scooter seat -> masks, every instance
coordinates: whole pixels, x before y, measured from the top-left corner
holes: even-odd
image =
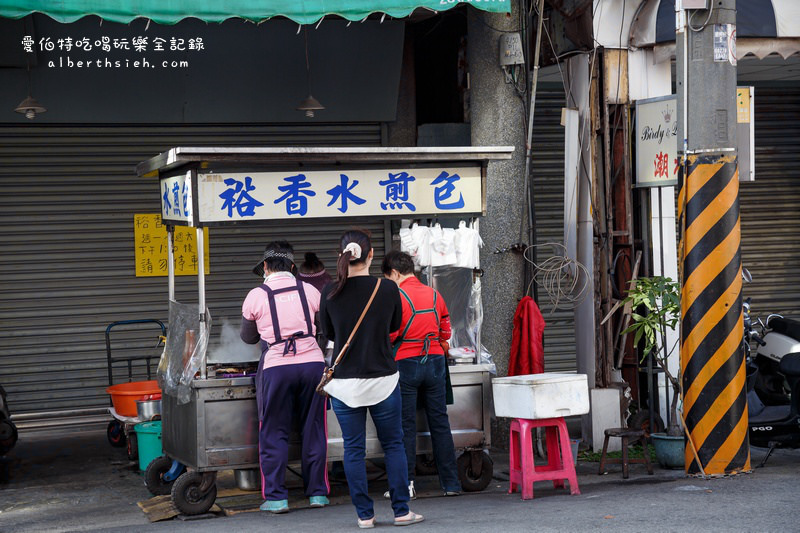
[[[782,405],[780,406],[766,406],[757,414],[749,413],[749,422],[751,426],[779,422],[789,418],[791,414],[791,410],[789,405]]]
[[[776,316],[769,320],[768,325],[772,330],[795,339],[800,339],[800,321]]]
[[[787,377],[800,377],[800,352],[796,352],[794,353],[786,354],[781,360],[779,364],[779,371]]]

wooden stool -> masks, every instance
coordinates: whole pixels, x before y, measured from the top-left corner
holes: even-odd
[[[629,478],[629,463],[645,463],[649,475],[653,475],[653,471],[649,456],[648,450],[644,441],[644,430],[640,429],[622,428],[609,428],[604,431],[605,436],[603,448],[600,460],[598,474],[604,474],[606,463],[618,464],[622,463],[623,479]],[[607,458],[607,450],[610,437],[618,437],[622,439],[622,458]],[[639,459],[632,459],[628,457],[628,446],[640,440],[643,442],[643,458]]]

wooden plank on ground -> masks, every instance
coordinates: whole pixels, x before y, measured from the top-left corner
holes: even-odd
[[[179,514],[178,510],[175,508],[170,495],[163,495],[153,497],[148,500],[142,501],[137,504],[145,514],[150,522],[155,522],[173,518]]]
[[[230,507],[223,505],[221,508],[221,512],[226,516],[232,516],[243,513],[256,512],[260,511],[260,510],[258,505],[254,506],[240,507]]]
[[[156,496],[147,500],[136,503],[143,511],[150,522],[154,522],[166,520],[174,518],[181,513],[175,508],[170,495]],[[222,509],[214,503],[208,512],[213,513],[221,513]]]
[[[262,501],[260,493],[240,491],[240,494],[228,495],[221,497],[218,494],[217,502],[226,516],[230,516],[241,513],[258,511]]]
[[[242,496],[255,495],[256,497],[260,497],[260,490],[248,491],[233,487],[234,488],[227,488],[219,490],[218,489],[217,498],[221,498]]]

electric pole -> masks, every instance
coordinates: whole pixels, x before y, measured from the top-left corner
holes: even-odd
[[[680,223],[679,266],[681,273],[681,345],[680,352],[684,419],[689,440],[686,449],[686,471],[690,474],[722,475],[750,470],[744,359],[742,349],[742,291],[736,131],[736,0],[683,0],[677,3],[679,26],[676,37],[678,110],[679,114],[679,149],[682,158],[678,212]]]

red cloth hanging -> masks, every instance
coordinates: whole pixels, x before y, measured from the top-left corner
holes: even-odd
[[[513,329],[508,376],[535,374],[544,372],[543,333],[546,324],[536,302],[529,296],[524,296],[520,302],[515,313],[513,321],[514,329]]]

